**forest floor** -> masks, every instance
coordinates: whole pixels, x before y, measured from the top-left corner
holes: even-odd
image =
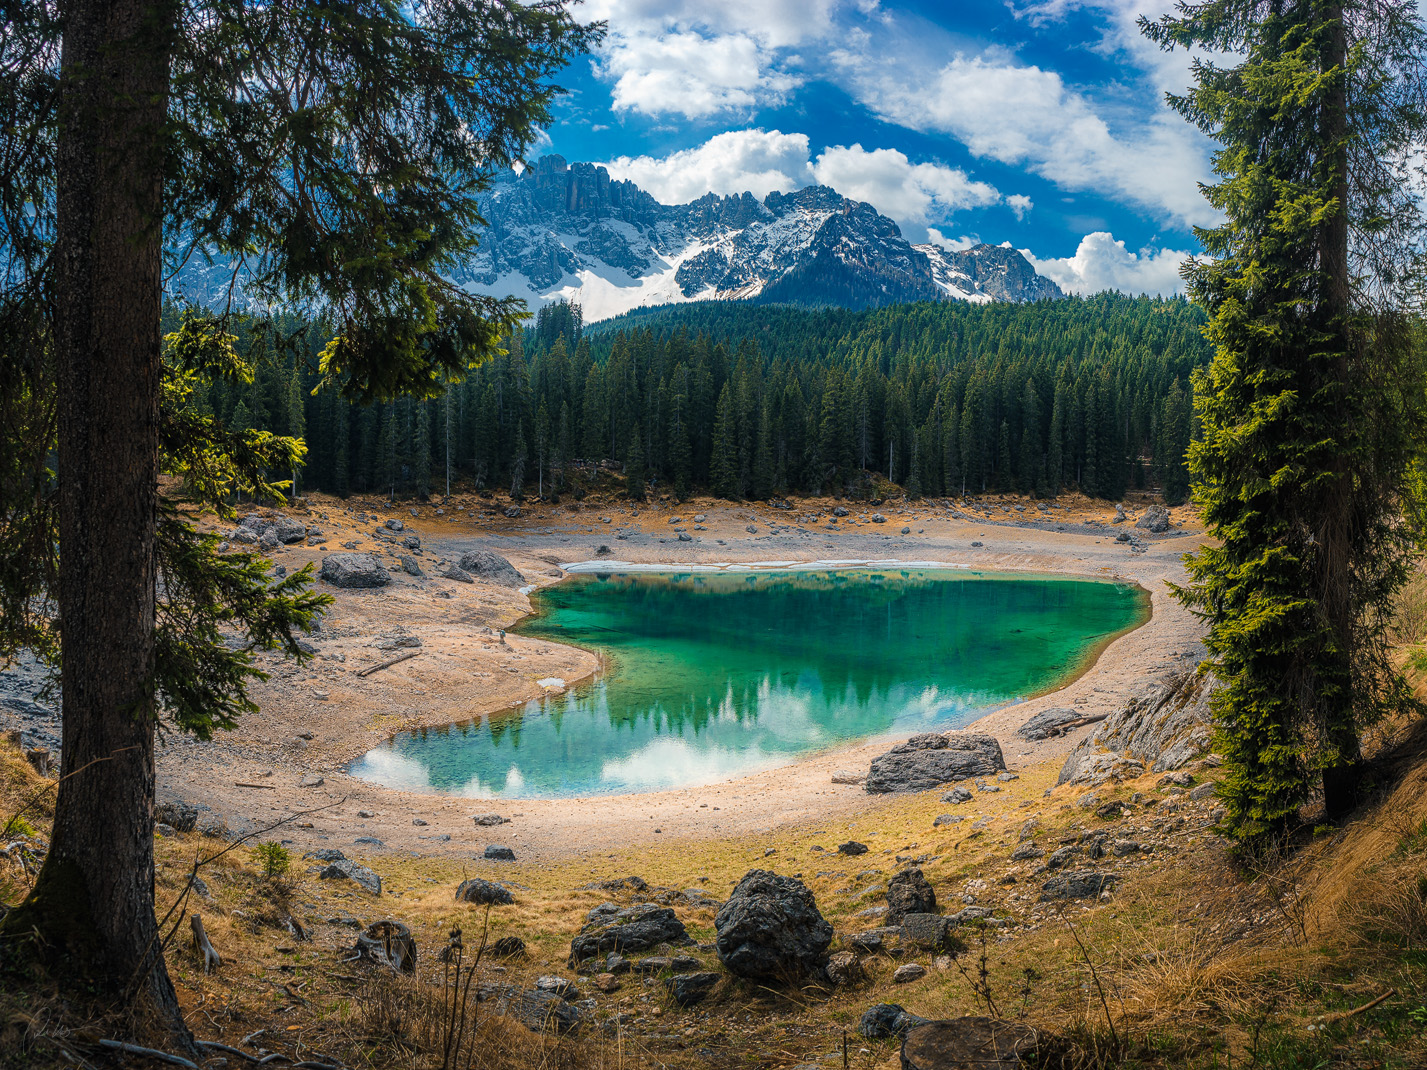
[[[896,1039],[864,1039],[855,1028],[867,1008],[888,1001],[926,1018],[978,1012],[1023,1020],[1061,1039],[1078,1066],[1427,1066],[1427,748],[1419,737],[1385,741],[1380,794],[1351,824],[1321,830],[1289,860],[1247,873],[1213,831],[1212,763],[1195,766],[1189,786],[1149,776],[1093,790],[1054,784],[1065,753],[1089,728],[1034,746],[1012,735],[1040,707],[1078,703],[1090,713],[1114,710],[1151,680],[1202,658],[1198,624],[1167,593],[1200,534],[1186,510],[1169,534],[1115,542],[1146,503],[1131,502],[1123,525],[1105,504],[1061,499],[1046,521],[1034,501],[987,498],[976,511],[929,502],[852,510],[831,526],[832,501],[794,501],[792,510],[714,502],[535,506],[515,518],[472,495],[436,507],[313,498],[300,516],[323,537],[272,555],[287,570],[352,546],[389,557],[394,583],[378,591],[339,591],[307,665],[279,665],[257,694],[263,711],[209,745],[168,738],[159,762],[159,796],[203,805],[202,831],[158,836],[160,914],[181,896],[196,862],[207,893],[178,912],[201,912],[224,965],[206,975],[182,928],[167,955],[191,1028],[205,1040],[349,1067],[441,1066],[448,1042],[450,969],[437,956],[459,926],[468,956],[483,938],[520,937],[526,955],[482,961],[478,983],[489,996],[464,1039],[460,1067],[898,1067]],[[1115,641],[1066,689],[995,712],[975,726],[998,735],[1014,778],[955,806],[934,792],[880,798],[830,780],[834,769],[864,769],[886,741],[841,750],[719,785],[629,797],[499,802],[390,791],[346,775],[346,764],[399,729],[492,715],[542,694],[550,677],[570,686],[599,668],[590,653],[500,633],[529,610],[520,589],[437,579],[441,565],[478,546],[502,553],[535,585],[559,581],[567,564],[606,557],[633,563],[898,560],[1131,579],[1151,592],[1153,618]],[[970,949],[956,958],[889,947],[865,958],[865,978],[833,990],[764,988],[724,976],[704,1003],[680,1009],[656,972],[599,979],[566,966],[570,942],[594,906],[653,898],[673,907],[697,944],[688,953],[711,971],[714,906],[753,867],[799,877],[837,930],[834,952],[880,922],[865,912],[882,900],[888,877],[917,863],[948,914],[970,904],[993,912],[989,927],[964,929]],[[49,815],[42,782],[13,748],[0,744],[0,806],[6,814],[40,790],[42,799],[4,839],[4,900],[24,894]],[[587,1000],[587,1027],[569,1035],[533,1031],[492,1010],[544,978],[564,978]],[[1039,870],[1054,851],[1099,841],[1108,849],[1098,868],[1119,880],[1101,899],[1041,902]],[[359,929],[388,917],[411,927],[420,955],[413,978],[349,960]],[[300,857],[312,848],[337,848],[381,876],[378,897]],[[490,910],[455,902],[455,885],[471,875],[504,882],[516,903]],[[27,1051],[97,1055],[32,1012]],[[265,878],[255,842],[281,842],[292,859],[288,873]],[[393,568],[409,533],[420,535],[422,578]],[[363,678],[355,673],[413,648],[419,655]],[[486,843],[512,846],[517,862],[481,859]],[[494,810],[511,821],[497,828],[474,827],[471,815]],[[908,962],[927,971],[906,984],[892,978]],[[254,838],[208,863],[233,835]],[[869,848],[856,858],[836,853],[850,839]],[[404,521],[395,543],[383,534],[387,517]],[[637,875],[648,891],[606,883]],[[12,727],[44,731],[32,713]],[[0,688],[28,686],[12,669]],[[379,648],[415,635],[420,647]]]

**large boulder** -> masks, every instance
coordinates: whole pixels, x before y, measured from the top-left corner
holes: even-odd
[[[584,1014],[580,1008],[568,1002],[555,992],[539,989],[521,992],[511,991],[497,1001],[497,1008],[506,1015],[520,1022],[532,1031],[558,1034],[575,1033],[584,1024]]]
[[[1022,1023],[1004,1021],[987,1017],[970,1016],[955,1019],[927,1022],[913,1026],[905,1033],[901,1053],[902,1070],[982,1070],[1041,1065],[1042,1039],[1036,1030]]]
[[[1148,771],[1163,772],[1181,768],[1206,753],[1212,744],[1211,699],[1219,684],[1215,677],[1193,670],[1161,677],[1100,723],[1093,733],[1075,747],[1063,765],[1057,784],[1098,784],[1115,777],[1136,777]]]
[[[194,831],[199,817],[200,807],[181,799],[174,799],[157,804],[155,808],[155,823],[168,825],[178,832],[184,833]]]
[[[749,978],[784,981],[822,972],[827,960],[827,950],[833,938],[833,927],[822,917],[812,893],[801,881],[756,868],[744,876],[715,916],[716,949],[721,961],[732,973]]]
[[[1016,735],[1028,741],[1039,741],[1064,735],[1073,729],[1104,720],[1105,714],[1089,714],[1085,711],[1069,707],[1058,707],[1043,710],[1031,717],[1016,731]]]
[[[1118,885],[1118,877],[1112,874],[1084,870],[1064,872],[1047,880],[1042,886],[1042,894],[1038,901],[1047,902],[1063,899],[1094,898]]]
[[[897,874],[889,879],[886,893],[888,908],[884,920],[887,925],[898,925],[907,915],[936,914],[937,904],[934,890],[919,868],[914,867]]]
[[[912,792],[930,790],[942,785],[979,776],[990,776],[1006,768],[1000,745],[993,736],[977,733],[948,732],[919,734],[873,760],[864,787],[868,793]]]
[[[626,952],[648,950],[663,943],[686,944],[691,942],[683,925],[671,909],[651,903],[637,903],[621,909],[613,904],[606,904],[591,911],[586,924],[572,941],[570,959],[572,968],[581,961],[612,951]]]
[[[512,893],[500,884],[478,878],[471,878],[461,882],[456,891],[456,901],[481,905],[509,905],[515,902]]]
[[[926,1023],[927,1019],[908,1012],[898,1004],[878,1004],[868,1009],[860,1018],[857,1030],[863,1037],[870,1039],[883,1039],[904,1034],[913,1028]]]
[[[519,587],[526,585],[526,579],[503,557],[491,551],[482,549],[475,549],[463,553],[457,563],[459,568],[473,577],[509,587]]]
[[[1167,509],[1161,505],[1151,505],[1137,521],[1135,526],[1153,533],[1164,533],[1170,529],[1170,517]]]
[[[339,553],[324,557],[319,575],[321,579],[339,588],[373,588],[386,586],[392,578],[372,554],[356,553]]]
[[[332,862],[320,871],[318,875],[322,880],[348,879],[373,895],[380,895],[382,888],[381,877],[369,868],[351,860],[344,859]]]

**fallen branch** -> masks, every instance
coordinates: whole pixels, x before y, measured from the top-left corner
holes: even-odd
[[[258,1063],[258,1057],[242,1051],[238,1048],[219,1042],[200,1040],[195,1040],[196,1044],[204,1049],[218,1051],[237,1056],[250,1062]]]
[[[200,1070],[197,1064],[183,1057],[128,1043],[109,1039],[100,1039],[98,1042],[101,1047],[130,1054],[147,1056],[169,1064],[183,1067],[189,1070]]]
[[[1353,1010],[1326,1017],[1325,1021],[1332,1023],[1344,1021],[1352,1018],[1378,1006],[1390,998],[1398,994],[1396,989],[1389,988],[1386,992],[1367,1003]]]
[[[235,786],[247,788],[253,788],[265,790],[276,790],[275,785],[260,784],[244,782],[235,782]]]
[[[413,650],[386,661],[357,671],[355,675],[359,677],[365,677],[419,655],[420,650]]]

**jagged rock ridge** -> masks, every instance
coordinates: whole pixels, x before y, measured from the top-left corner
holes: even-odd
[[[982,244],[963,251],[908,243],[895,223],[868,204],[850,199],[823,185],[786,193],[773,192],[761,202],[751,194],[722,197],[710,194],[684,205],[665,206],[631,182],[612,179],[603,167],[547,155],[521,174],[504,173],[482,200],[489,230],[475,259],[456,274],[457,281],[481,292],[522,296],[534,305],[564,297],[581,303],[590,321],[642,306],[706,299],[751,300],[860,307],[916,300],[1023,301],[1064,296],[1055,282],[1038,275],[1027,260],[1013,249]]]

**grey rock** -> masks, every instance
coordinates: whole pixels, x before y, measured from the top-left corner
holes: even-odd
[[[1039,1067],[1051,1065],[1050,1052],[1042,1050],[1042,1038],[1036,1030],[1022,1023],[998,1020],[986,1017],[962,1017],[922,1023],[907,1031],[900,1054],[901,1070],[1009,1070],[1020,1067]]]
[[[404,522],[396,518],[391,518],[384,521],[384,527],[390,531],[399,532],[404,531]]]
[[[469,584],[473,583],[474,579],[468,572],[456,565],[452,565],[443,570],[440,574],[441,577],[458,582]]]
[[[461,882],[456,891],[455,898],[459,902],[481,905],[512,905],[515,901],[511,892],[499,884],[478,878],[471,878]]]
[[[923,950],[940,952],[959,948],[960,943],[952,932],[955,923],[950,918],[930,913],[912,913],[901,917],[901,941],[903,945]]]
[[[526,578],[519,572],[503,557],[491,551],[483,549],[474,549],[462,553],[457,563],[460,569],[477,578],[508,587],[518,587],[526,585]]]
[[[381,879],[374,871],[354,861],[343,859],[329,864],[317,875],[322,880],[344,879],[351,880],[372,895],[380,895],[382,888]]]
[[[1019,845],[1011,854],[1011,860],[1016,861],[1026,861],[1036,859],[1044,856],[1044,851],[1032,842],[1027,842]]]
[[[930,790],[944,784],[980,776],[990,776],[1006,768],[999,743],[993,736],[977,733],[925,733],[915,736],[873,760],[864,787],[868,793],[906,792]]]
[[[1146,771],[1165,772],[1183,767],[1207,753],[1212,741],[1210,701],[1219,684],[1216,678],[1193,671],[1161,677],[1099,724],[1093,733],[1068,755],[1058,778],[1058,784],[1101,784],[1116,776],[1129,778],[1141,775]]]
[[[699,972],[677,974],[665,980],[665,986],[676,1005],[686,1007],[694,1005],[702,1001],[719,981],[719,974],[711,972],[701,971]]]
[[[908,914],[935,914],[937,909],[936,895],[931,885],[925,878],[920,869],[913,867],[895,875],[889,880],[886,894],[888,907],[886,917],[887,924],[897,924]]]
[[[419,549],[421,546],[421,540],[419,536],[414,534],[406,536],[403,540],[403,545],[409,549]]]
[[[199,814],[199,807],[180,799],[159,803],[155,808],[155,818],[157,822],[170,826],[178,832],[191,832],[195,830]]]
[[[829,981],[835,986],[841,987],[857,983],[865,979],[866,974],[861,961],[854,951],[842,951],[831,955],[825,968],[825,972]]]
[[[861,1017],[857,1029],[858,1033],[868,1039],[884,1039],[902,1035],[911,1029],[928,1021],[923,1017],[907,1012],[901,1005],[891,1004],[880,1004],[868,1009]]]
[[[580,999],[582,994],[573,982],[563,977],[547,975],[536,978],[535,986],[538,990],[551,992],[570,1002],[573,1002]]]
[[[382,840],[378,838],[369,836],[359,837],[354,840],[354,844],[371,847],[381,848],[385,846]]]
[[[966,788],[958,787],[942,796],[941,801],[953,804],[963,804],[971,801],[973,797],[972,793]]]
[[[1097,897],[1104,891],[1116,886],[1118,879],[1115,875],[1088,871],[1069,871],[1046,880],[1042,887],[1040,901],[1045,902],[1061,899],[1086,898]]]
[[[584,1014],[579,1008],[552,992],[537,989],[530,991],[511,994],[496,1004],[507,1015],[514,1018],[533,1031],[561,1035],[577,1032],[584,1023]]]
[[[518,518],[521,514],[521,510],[519,506],[514,505],[510,505],[504,508],[503,513],[504,516],[511,519]]]
[[[786,981],[822,972],[833,935],[833,928],[821,915],[812,892],[797,879],[754,868],[740,881],[715,917],[716,950],[725,967],[738,976],[777,981]]]
[[[512,849],[507,846],[497,845],[488,845],[483,852],[483,857],[490,860],[512,861],[516,861],[516,856]]]
[[[1029,741],[1037,741],[1061,736],[1078,727],[1105,720],[1105,714],[1087,715],[1084,711],[1069,707],[1059,707],[1044,710],[1038,713],[1025,722],[1016,732],[1018,736]]]
[[[1191,801],[1200,801],[1207,798],[1214,798],[1217,792],[1217,784],[1213,782],[1206,782],[1195,787],[1189,792],[1188,797]]]
[[[689,939],[684,926],[671,909],[648,903],[638,903],[628,907],[615,909],[591,918],[571,942],[571,964],[612,951],[624,952],[648,950],[664,943],[687,944]]]
[[[1167,509],[1161,505],[1151,505],[1137,521],[1134,527],[1143,529],[1155,534],[1167,532],[1170,527],[1170,517]]]
[[[1073,860],[1074,856],[1082,853],[1082,848],[1075,845],[1069,845],[1061,848],[1052,853],[1046,863],[1047,869],[1053,871],[1063,868]]]
[[[892,979],[893,984],[901,984],[908,983],[918,980],[926,975],[926,968],[916,963],[908,963],[900,966],[893,972]]]
[[[859,856],[867,853],[868,849],[866,845],[856,841],[850,841],[840,844],[837,848],[837,853],[850,856]]]
[[[399,558],[404,572],[414,577],[421,577],[423,574],[419,564],[414,557],[407,555],[403,555]]]
[[[324,556],[319,577],[335,587],[351,589],[373,588],[385,586],[390,582],[391,576],[371,554],[355,553],[343,553]]]
[[[962,815],[941,814],[936,817],[933,822],[933,828],[960,823],[966,819]]]
[[[489,952],[499,958],[507,958],[526,953],[526,947],[523,940],[514,936],[507,936],[494,941],[488,948]]]
[[[346,856],[341,850],[332,848],[323,848],[310,851],[304,854],[303,858],[317,861],[328,862],[336,862],[345,860]]]
[[[506,822],[505,818],[498,814],[488,814],[473,815],[472,820],[475,825],[484,827],[489,826],[497,826]]]

